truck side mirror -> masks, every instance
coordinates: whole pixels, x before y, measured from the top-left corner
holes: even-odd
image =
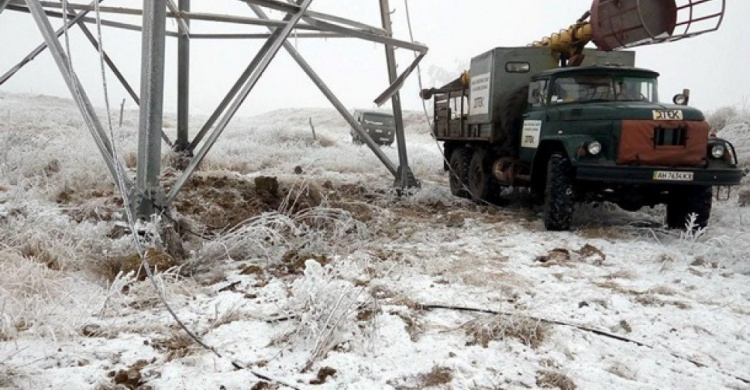
[[[690,89],[684,89],[682,93],[680,94],[675,95],[673,99],[674,104],[678,105],[682,105],[684,106],[688,105],[690,97]]]

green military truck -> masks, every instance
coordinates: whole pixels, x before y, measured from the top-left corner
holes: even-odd
[[[387,112],[372,110],[361,110],[357,109],[352,114],[355,120],[361,125],[376,144],[381,145],[390,146],[395,141],[395,123],[393,115]],[[364,143],[360,135],[352,128],[350,128],[350,133],[353,143],[359,145]]]
[[[714,186],[738,185],[744,173],[738,166],[733,146],[727,141],[712,136],[704,115],[698,110],[687,106],[688,93],[675,96],[674,104],[661,103],[658,94],[658,72],[635,67],[634,52],[607,52],[585,49],[580,66],[560,67],[560,59],[544,47],[494,48],[472,59],[469,72],[445,86],[421,91],[421,97],[434,100],[434,136],[444,143],[445,169],[450,171],[450,185],[453,195],[496,202],[503,187],[528,187],[539,202],[544,204],[544,220],[547,230],[570,230],[575,202],[612,202],[629,211],[666,203],[666,224],[671,228],[683,228],[690,215],[695,212],[697,226],[706,227],[710,215]]]

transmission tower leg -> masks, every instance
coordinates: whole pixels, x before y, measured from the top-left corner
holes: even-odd
[[[163,196],[158,181],[161,169],[161,147],[160,136],[162,131],[164,86],[166,22],[166,0],[143,0],[143,9],[142,55],[141,74],[141,98],[139,128],[137,177],[136,185],[138,190],[135,196],[135,211],[137,216],[141,218],[147,218],[156,212],[154,206],[163,204]]]
[[[119,169],[118,162],[114,160],[112,146],[102,125],[89,99],[76,75],[73,71],[69,60],[49,21],[39,0],[26,0],[26,4],[36,23],[61,73],[94,139],[117,186],[121,183],[125,186],[120,191],[129,192],[133,185],[126,177],[122,177],[122,181],[117,181]]]
[[[391,98],[396,131],[396,138],[399,160],[399,167],[394,185],[402,190],[409,188],[418,187],[419,183],[414,176],[408,164],[408,159],[406,145],[400,93],[396,92]],[[389,79],[390,83],[394,83],[398,80],[398,75],[396,67],[395,52],[394,46],[386,43],[385,48]],[[390,9],[389,0],[380,0],[380,7],[382,24],[389,37],[392,37],[392,25],[390,15]]]
[[[189,151],[189,97],[190,89],[189,85],[190,79],[190,40],[188,31],[181,31],[178,37],[178,91],[177,114],[177,140],[174,146],[175,151],[181,152],[185,152]],[[179,0],[179,10],[182,12],[190,12],[191,6],[191,0]],[[184,22],[189,27],[190,20],[185,18]]]

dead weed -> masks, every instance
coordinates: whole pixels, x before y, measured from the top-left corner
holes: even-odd
[[[175,359],[179,359],[197,352],[198,350],[193,339],[185,333],[180,331],[175,331],[170,337],[152,340],[150,344],[156,350],[166,354],[166,362],[171,361]]]
[[[319,369],[318,374],[317,372],[316,378],[312,379],[309,383],[313,385],[320,385],[325,383],[328,377],[335,376],[337,370],[327,366]]]
[[[27,242],[19,248],[20,255],[26,258],[32,259],[43,264],[48,268],[55,271],[61,270],[61,264],[59,258],[50,251],[44,243],[34,240],[32,240]]]
[[[453,371],[449,368],[435,365],[430,372],[418,374],[419,375],[388,380],[386,383],[397,390],[415,390],[436,387],[446,385],[453,380]]]
[[[136,275],[139,281],[143,281],[148,277],[142,266],[142,259],[138,253],[130,255],[106,257],[100,261],[92,268],[95,274],[105,280],[112,282],[121,273],[125,274],[132,272]],[[170,255],[162,251],[152,248],[148,248],[145,253],[146,260],[152,272],[157,273],[164,272],[180,265],[181,264]]]
[[[526,317],[504,316],[500,315],[484,319],[479,319],[473,320],[463,325],[466,333],[469,338],[467,345],[481,345],[487,349],[490,341],[505,340],[512,338],[532,348],[538,348],[544,341],[549,331],[549,326],[539,321]]]
[[[562,390],[575,390],[577,387],[575,383],[568,377],[561,373],[554,371],[539,371],[537,376],[536,381],[537,386],[544,388],[556,388]]]

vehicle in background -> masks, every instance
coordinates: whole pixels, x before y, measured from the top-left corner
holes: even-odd
[[[376,144],[389,146],[394,142],[395,136],[395,124],[393,115],[387,112],[372,110],[355,110],[353,115],[356,121],[366,130],[368,134]],[[352,143],[360,145],[365,141],[352,129],[349,130],[352,137]]]

